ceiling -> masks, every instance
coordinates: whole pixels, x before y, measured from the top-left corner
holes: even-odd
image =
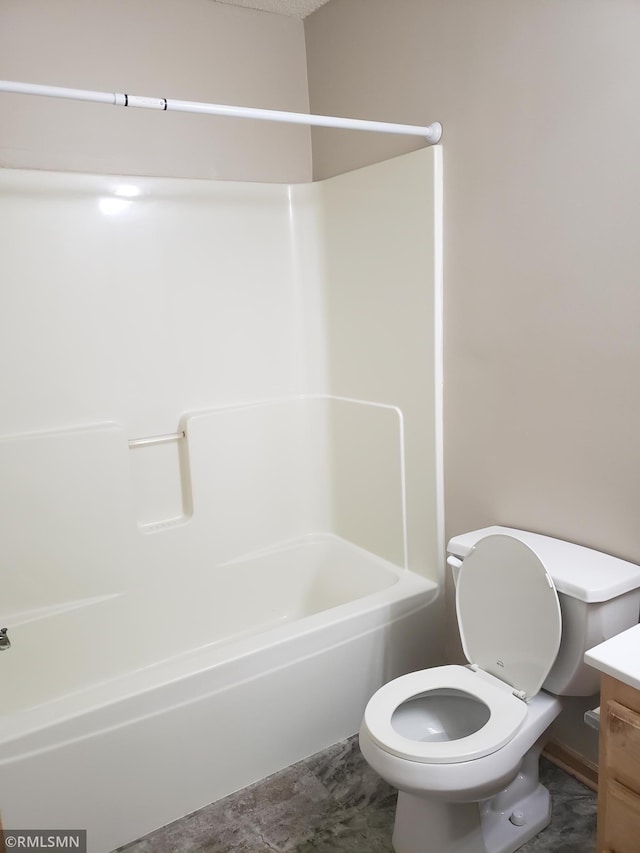
[[[329,0],[216,0],[218,2],[286,15],[300,19],[304,18],[321,6],[325,4]]]

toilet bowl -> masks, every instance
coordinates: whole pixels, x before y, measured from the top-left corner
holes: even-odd
[[[524,753],[534,745],[559,713],[561,706],[558,698],[542,693],[527,705],[502,683],[493,683],[480,672],[461,666],[444,666],[409,674],[387,684],[377,692],[367,706],[360,732],[360,746],[365,757],[377,772],[399,789],[417,792],[428,790],[433,797],[452,801],[479,800],[495,795],[516,777]]]
[[[640,605],[640,569],[624,561],[534,534],[502,528],[489,528],[451,540],[448,547],[457,573],[456,608],[463,649],[470,664],[437,667],[404,675],[380,688],[367,704],[360,730],[360,749],[370,766],[399,791],[393,838],[395,853],[513,853],[550,822],[550,793],[538,782],[538,761],[549,727],[562,708],[558,697],[541,689],[548,678],[559,694],[574,695],[577,689],[595,692],[582,673],[582,658],[590,636],[607,631],[611,635],[637,622]],[[572,598],[584,606],[561,609],[561,599]],[[562,610],[568,618],[563,632]]]
[[[444,764],[473,760],[495,752],[510,740],[523,723],[527,713],[527,705],[516,697],[508,686],[496,679],[489,680],[480,672],[460,666],[445,666],[408,674],[384,685],[372,698],[365,711],[364,723],[372,738],[383,749],[399,757],[426,763]]]

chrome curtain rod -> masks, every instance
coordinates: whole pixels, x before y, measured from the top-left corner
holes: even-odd
[[[180,100],[76,89],[12,81],[0,81],[0,92],[4,92],[105,103],[117,106],[146,108],[164,111],[176,111],[316,126],[328,127],[423,137],[431,144],[439,143],[442,133],[442,125],[438,122],[434,122],[427,126],[419,126],[281,111],[214,104]]]

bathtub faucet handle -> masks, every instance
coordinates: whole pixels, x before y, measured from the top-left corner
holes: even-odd
[[[10,648],[11,644],[10,640],[7,634],[8,630],[6,627],[0,629],[0,651],[6,650],[6,649]]]

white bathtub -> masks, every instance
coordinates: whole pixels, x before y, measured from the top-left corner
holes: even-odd
[[[0,808],[5,828],[87,828],[90,852],[101,853],[115,848],[331,744],[357,731],[366,700],[382,683],[406,671],[435,662],[438,655],[437,585],[333,536],[306,538],[227,566],[227,572],[191,571],[186,589],[177,571],[175,585],[104,597],[16,625],[10,632],[12,648],[0,654]]]

